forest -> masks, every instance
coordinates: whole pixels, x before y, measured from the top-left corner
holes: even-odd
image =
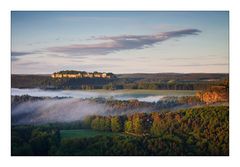
[[[221,85],[228,80],[228,74],[166,74],[119,74],[115,77],[110,79],[100,78],[53,78],[49,75],[18,75],[14,74],[11,76],[12,86],[14,88],[30,88],[53,89],[81,89],[85,90],[94,89],[108,89],[112,90],[121,89],[141,89],[164,90],[199,90],[206,89],[212,86],[217,85]]]
[[[19,96],[11,96],[11,105],[12,109],[11,118],[11,154],[14,156],[32,155],[48,156],[68,156],[89,155],[100,156],[104,155],[115,156],[142,156],[146,155],[151,156],[205,156],[209,155],[214,156],[229,156],[229,90],[228,75],[222,74],[180,74],[165,75],[157,74],[153,75],[143,74],[123,74],[111,79],[97,78],[86,78],[74,79],[70,78],[58,79],[51,78],[47,75],[12,75],[12,87],[23,88],[59,89],[130,89],[197,90],[195,95],[191,96],[165,96],[158,101],[154,102],[150,102],[134,100],[120,100],[99,97],[95,98],[47,97],[35,97],[27,95]]]
[[[12,155],[115,155],[191,155],[229,155],[229,111],[228,106],[207,106],[174,111],[165,112],[137,113],[128,115],[110,116],[102,116],[94,115],[86,117],[85,120],[68,123],[56,123],[41,125],[24,125],[12,126],[11,139],[11,145]],[[99,135],[94,137],[68,138],[62,139],[61,134],[61,130],[68,130],[70,129],[85,129],[116,133],[122,134],[111,136]]]

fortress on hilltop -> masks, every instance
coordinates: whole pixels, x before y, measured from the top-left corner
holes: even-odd
[[[102,72],[104,73],[98,72],[96,71],[92,73],[90,72],[81,71],[65,70],[67,71],[62,71],[56,72],[51,75],[52,78],[104,78],[108,79],[116,77],[115,76],[113,73],[108,73]]]

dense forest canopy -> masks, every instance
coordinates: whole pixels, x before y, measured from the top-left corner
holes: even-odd
[[[228,107],[218,106],[220,107],[206,107],[183,110],[173,112],[159,113],[155,112],[151,113],[137,113],[127,116],[91,116],[79,122],[60,124],[53,124],[38,126],[12,126],[12,155],[228,155],[229,153],[229,118]],[[61,130],[66,129],[84,129],[95,129],[101,131],[106,131],[123,134],[122,135],[106,136],[101,136],[61,139]]]

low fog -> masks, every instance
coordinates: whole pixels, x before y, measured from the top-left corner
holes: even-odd
[[[11,90],[11,94],[15,96],[16,95],[20,96],[23,95],[28,95],[38,97],[64,97],[83,98],[81,99],[90,98],[100,98],[98,97],[107,98],[111,98],[117,100],[125,100],[136,99],[140,101],[147,102],[156,102],[164,97],[163,95],[157,95],[149,93],[146,94],[139,92],[130,91],[130,92],[122,90],[116,91],[101,91],[73,90],[51,90],[31,89],[24,89],[12,88]]]
[[[88,115],[116,115],[131,114],[135,112],[151,112],[155,110],[154,105],[150,105],[141,108],[133,105],[127,108],[121,109],[120,110],[118,106],[114,108],[104,103],[100,103],[90,99],[100,98],[123,101],[124,100],[130,100],[134,99],[142,102],[151,103],[156,102],[164,98],[167,95],[136,92],[120,91],[86,91],[78,90],[74,91],[68,90],[55,91],[35,89],[22,89],[12,88],[12,96],[19,95],[29,95],[33,97],[49,97],[48,99],[40,100],[31,100],[26,102],[16,103],[12,103],[12,125],[21,124],[42,124],[58,122],[70,122],[84,119]],[[60,99],[54,97],[72,97]],[[172,94],[175,96],[179,96],[179,94]]]
[[[12,123],[15,124],[40,124],[56,122],[68,122],[75,121],[83,119],[86,115],[92,115],[96,114],[99,115],[103,115],[105,111],[107,111],[109,108],[103,104],[99,104],[91,101],[78,99],[74,98],[69,98],[65,99],[59,99],[45,100],[35,101],[33,102],[31,101],[20,104],[12,108]]]
[[[43,100],[33,101],[24,102],[12,107],[12,125],[27,124],[42,124],[58,122],[71,122],[80,120],[84,119],[87,115],[116,115],[116,113],[119,115],[128,113],[129,114],[136,112],[147,112],[152,111],[152,108],[134,108],[134,110],[127,110],[114,112],[117,110],[113,108],[104,104],[98,103],[94,101],[90,100],[75,98],[66,98],[64,99],[47,99]]]

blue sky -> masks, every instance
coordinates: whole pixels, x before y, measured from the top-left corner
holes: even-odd
[[[120,73],[159,73],[166,72],[189,73],[213,72],[216,73],[228,73],[228,12],[18,12],[12,12],[12,47],[11,51],[12,67],[12,73],[31,74],[46,74],[61,70],[82,70],[91,72],[94,71]]]

